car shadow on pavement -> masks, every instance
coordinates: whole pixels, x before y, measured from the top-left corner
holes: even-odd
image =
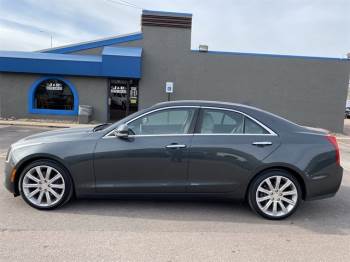
[[[166,200],[162,199],[132,200],[75,200],[63,207],[52,212],[64,213],[87,216],[102,217],[112,217],[124,219],[128,219],[134,222],[138,219],[143,219],[155,221],[199,222],[215,222],[235,225],[238,223],[263,224],[275,226],[295,226],[321,234],[350,235],[350,187],[343,185],[336,196],[328,199],[313,201],[307,201],[302,204],[297,212],[289,218],[281,221],[269,221],[258,216],[250,210],[248,204],[244,203],[225,200]]]

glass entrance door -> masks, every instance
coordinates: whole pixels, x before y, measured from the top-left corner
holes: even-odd
[[[138,80],[132,79],[110,79],[109,82],[109,121],[116,121],[123,118],[128,115],[132,114],[138,110]]]

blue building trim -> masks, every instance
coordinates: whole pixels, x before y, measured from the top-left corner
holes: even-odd
[[[55,48],[40,51],[38,52],[49,53],[64,54],[74,52],[90,49],[95,48],[113,45],[121,43],[139,40],[143,40],[143,34],[141,33],[135,33],[137,34],[133,34],[106,39],[102,40],[98,40],[84,43],[77,44],[68,46]]]
[[[29,90],[28,95],[28,112],[32,114],[56,115],[71,115],[73,116],[78,115],[79,102],[79,98],[77,90],[71,82],[59,76],[46,76],[38,79],[32,84]],[[49,80],[53,80],[51,79],[56,79],[61,81],[68,85],[71,90],[73,94],[74,102],[74,109],[72,110],[63,110],[43,109],[39,109],[34,107],[35,105],[35,92],[39,85],[44,81]]]
[[[194,52],[204,54],[209,54],[226,55],[245,56],[255,56],[264,57],[283,58],[289,58],[312,59],[329,60],[348,61],[350,60],[346,58],[344,58],[326,57],[308,56],[289,55],[277,54],[254,53],[235,52],[223,51],[210,51],[204,52],[197,50],[193,50],[192,48],[191,52]]]
[[[105,77],[141,78],[141,64],[142,48],[134,47],[105,47],[101,56],[92,56],[64,54],[43,53],[29,52],[18,52],[0,51],[0,72],[32,73],[54,75],[75,75],[82,76]]]

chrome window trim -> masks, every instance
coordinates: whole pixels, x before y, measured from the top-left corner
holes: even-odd
[[[161,134],[139,135],[128,135],[132,138],[137,137],[157,137],[180,136],[214,136],[212,135],[221,136],[279,136],[275,132],[265,125],[256,119],[245,113],[234,109],[220,107],[208,106],[190,106],[192,105],[187,106],[171,106],[159,108],[146,112],[128,121],[124,124],[128,125],[131,122],[151,113],[159,111],[168,109],[185,108],[198,108],[219,110],[223,110],[235,112],[247,117],[253,121],[269,133],[267,134],[255,134],[243,133],[239,134],[223,133],[213,133],[203,134],[199,133],[185,134]],[[111,134],[117,129],[113,129],[113,130],[106,134],[103,138],[115,138],[115,136]]]
[[[196,133],[193,135],[198,136],[214,136],[212,135],[219,136],[276,136],[278,135],[270,134],[256,134],[246,133],[238,134],[222,133],[208,133],[206,134]]]
[[[130,120],[125,123],[124,124],[128,125],[129,123],[138,119],[144,116],[152,113],[155,112],[168,109],[187,108],[200,108],[200,106],[194,106],[188,105],[190,106],[171,106],[159,108],[146,112]],[[194,135],[192,134],[153,134],[149,135],[129,135],[129,137],[147,137],[152,136],[150,137],[159,136],[175,136]],[[116,136],[110,135],[117,129],[113,129],[113,130],[106,134],[103,138],[110,138],[110,137],[114,138]]]
[[[274,136],[278,136],[275,132],[265,125],[256,119],[245,113],[234,109],[218,107],[204,106],[200,107],[206,109],[214,109],[230,111],[238,113],[243,115],[247,117],[264,129],[264,130],[268,132],[268,134],[247,134],[249,133],[243,134],[245,133],[239,134],[221,133],[203,134],[197,133],[197,135],[251,135]]]

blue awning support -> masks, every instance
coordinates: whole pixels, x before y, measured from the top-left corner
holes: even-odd
[[[136,33],[134,33],[125,35],[121,35],[108,38],[95,40],[86,42],[79,43],[65,46],[56,47],[38,51],[36,52],[47,53],[52,53],[63,54],[81,51],[84,50],[103,47],[108,46],[134,41],[141,40],[143,39],[143,34],[140,32]]]
[[[26,52],[0,51],[0,72],[31,73],[45,74],[68,75],[102,77],[114,77],[137,78],[141,78],[141,70],[142,48],[136,47],[104,47],[103,51],[101,56],[81,55],[59,54],[48,53]]]

